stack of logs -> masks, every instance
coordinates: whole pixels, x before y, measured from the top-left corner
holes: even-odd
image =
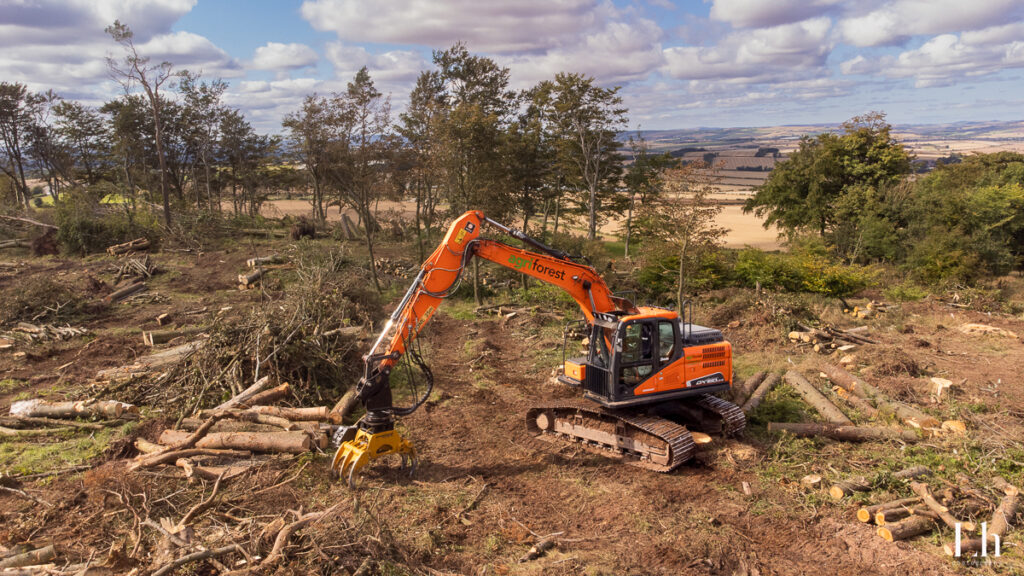
[[[872,300],[867,303],[864,307],[856,306],[852,308],[844,308],[843,312],[859,319],[867,319],[875,317],[878,314],[888,312],[890,307],[888,304]]]
[[[145,279],[151,278],[157,271],[157,267],[150,259],[148,254],[141,258],[129,258],[121,265],[115,278],[115,283],[119,283],[123,278],[132,277],[139,277]]]
[[[801,324],[799,324],[800,331],[791,331],[788,335],[789,340],[800,346],[811,346],[816,353],[823,354],[846,354],[861,345],[870,344],[877,344],[877,342],[866,335],[867,331],[867,326],[843,330],[831,327],[820,329]]]
[[[417,266],[408,261],[386,257],[378,258],[375,264],[378,270],[383,273],[389,275],[407,279],[412,277],[417,271]]]
[[[291,392],[287,383],[270,388],[270,377],[264,377],[248,388],[216,408],[199,412],[195,417],[182,419],[179,429],[163,430],[156,444],[140,438],[135,445],[141,454],[130,466],[131,470],[167,464],[172,464],[182,469],[187,478],[228,479],[245,473],[253,463],[253,454],[298,454],[327,448],[330,436],[339,420],[327,407],[294,408],[271,405],[288,397]]]
[[[4,338],[10,340],[21,340],[29,343],[55,341],[61,341],[89,334],[88,330],[84,328],[79,328],[68,326],[57,326],[49,324],[45,324],[37,325],[24,322],[19,322],[12,331],[4,334]]]
[[[1019,489],[997,476],[993,481],[993,485],[1003,496],[993,512],[992,500],[970,486],[965,477],[960,486],[934,491],[924,482],[910,481],[909,486],[913,496],[862,507],[857,510],[857,519],[864,523],[872,523],[878,526],[877,535],[890,542],[902,540],[929,533],[941,526],[946,526],[956,534],[958,528],[962,538],[947,543],[942,547],[948,556],[969,556],[981,552],[984,546],[991,555],[995,550],[996,542],[1002,540],[1008,530],[1014,523],[1019,510]],[[988,511],[992,514],[984,525],[972,519],[982,518]],[[903,475],[907,480],[915,476]],[[859,481],[854,479],[853,484],[858,485]]]
[[[151,245],[149,240],[145,238],[139,238],[128,242],[110,246],[107,249],[108,254],[113,255],[118,255],[148,249]]]

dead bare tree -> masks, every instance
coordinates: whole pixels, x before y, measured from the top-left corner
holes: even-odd
[[[161,190],[165,225],[171,225],[171,215],[167,185],[167,168],[162,136],[160,88],[174,76],[172,63],[165,61],[154,65],[150,65],[150,59],[139,55],[133,40],[134,34],[128,26],[116,21],[104,31],[126,50],[123,59],[107,58],[107,65],[112,77],[121,84],[126,93],[130,92],[136,83],[141,86],[150,105],[150,111],[153,118],[155,143],[159,165]]]

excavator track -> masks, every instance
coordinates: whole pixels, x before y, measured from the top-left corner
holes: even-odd
[[[527,429],[540,439],[556,443],[568,440],[576,443],[588,450],[607,456],[620,458],[634,466],[659,472],[670,472],[693,457],[696,447],[690,432],[683,426],[662,418],[631,412],[608,410],[588,402],[567,400],[533,407],[526,413]]]
[[[698,399],[697,403],[700,407],[713,413],[721,419],[721,424],[722,428],[721,432],[722,436],[729,437],[739,435],[745,429],[746,423],[746,418],[744,413],[740,407],[733,403],[709,394],[704,394]]]

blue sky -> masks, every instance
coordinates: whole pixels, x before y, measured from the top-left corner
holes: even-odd
[[[838,122],[871,110],[885,111],[892,123],[941,123],[965,120],[1020,120],[1024,91],[1024,3],[1019,0],[577,0],[387,0],[224,1],[216,0],[0,0],[0,80],[25,82],[35,90],[53,89],[63,96],[97,105],[121,92],[107,74],[104,58],[119,51],[102,29],[116,18],[132,27],[141,53],[230,82],[227,102],[242,109],[260,131],[278,132],[282,115],[296,108],[307,93],[339,91],[364,64],[399,112],[419,72],[430,67],[431,52],[464,40],[471,51],[489,56],[510,69],[514,88],[525,88],[560,71],[584,72],[607,86],[621,86],[633,128],[660,129],[706,126],[754,126]]]

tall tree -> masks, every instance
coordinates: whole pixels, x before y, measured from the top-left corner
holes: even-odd
[[[88,185],[94,185],[102,178],[105,171],[105,164],[110,154],[110,135],[101,113],[76,101],[62,100],[54,108],[56,135],[63,141],[73,166],[73,177],[84,182]]]
[[[24,84],[16,83],[0,82],[0,152],[4,153],[0,161],[0,168],[10,179],[14,187],[17,201],[29,210],[31,194],[27,185],[26,172],[26,150],[35,115],[35,111],[41,101],[39,96],[30,92]]]
[[[863,116],[855,117],[843,124],[841,134],[823,133],[814,137],[806,136],[801,139],[798,149],[772,171],[768,179],[746,203],[743,210],[765,217],[765,226],[777,225],[790,232],[806,229],[813,230],[826,239],[839,226],[850,223],[837,219],[837,209],[843,196],[849,193],[864,195],[867,189],[878,195],[910,173],[912,156],[894,139],[882,113],[874,112]],[[848,230],[832,239],[855,238],[859,235]]]
[[[426,258],[425,245],[429,244],[430,231],[436,219],[436,211],[439,198],[437,188],[440,181],[438,155],[439,138],[438,134],[439,120],[446,106],[440,73],[436,71],[423,71],[418,78],[415,86],[410,95],[410,103],[400,117],[400,124],[397,128],[399,135],[405,140],[409,174],[407,185],[413,192],[415,199],[415,222],[417,233],[417,243],[420,261]]]
[[[574,73],[558,73],[554,81],[546,81],[538,87],[539,96],[550,110],[549,114],[556,120],[560,142],[559,158],[566,181],[580,193],[580,201],[587,218],[587,239],[595,240],[598,227],[606,212],[621,212],[624,203],[618,192],[619,179],[623,170],[617,136],[627,123],[627,110],[622,104],[622,98],[618,95],[619,87],[608,89],[597,86],[592,77]]]
[[[314,219],[323,222],[326,218],[325,201],[328,173],[332,163],[332,155],[339,136],[336,128],[338,112],[335,105],[337,100],[311,94],[306,97],[300,110],[287,114],[282,123],[287,131],[293,153],[298,161],[303,164],[313,193],[312,211]]]
[[[225,109],[221,101],[228,84],[219,79],[209,82],[202,81],[198,75],[187,71],[182,71],[179,89],[184,98],[184,113],[187,129],[185,140],[191,152],[192,164],[192,179],[197,207],[201,206],[205,197],[207,208],[214,210],[220,210],[219,202],[215,202],[211,183],[213,157],[219,136],[219,129]],[[202,168],[202,179],[196,174],[198,166]],[[200,179],[203,184],[202,190],[198,189]]]
[[[153,123],[154,137],[160,172],[160,182],[165,224],[170,225],[172,219],[167,181],[167,169],[162,136],[161,111],[162,102],[159,91],[173,76],[171,63],[166,61],[151,66],[149,57],[140,56],[134,44],[134,34],[128,26],[116,21],[104,31],[125,49],[125,56],[120,60],[108,57],[106,62],[113,77],[118,80],[127,92],[131,91],[136,83],[141,86],[149,103]]]
[[[389,98],[385,97],[376,89],[367,69],[363,66],[348,85],[343,97],[344,103],[341,107],[345,119],[341,123],[346,129],[343,161],[335,172],[342,202],[356,211],[364,225],[364,236],[368,252],[370,268],[375,287],[380,293],[381,287],[376,269],[374,252],[375,238],[378,228],[376,206],[385,193],[393,160],[392,155],[397,143],[392,130]]]

